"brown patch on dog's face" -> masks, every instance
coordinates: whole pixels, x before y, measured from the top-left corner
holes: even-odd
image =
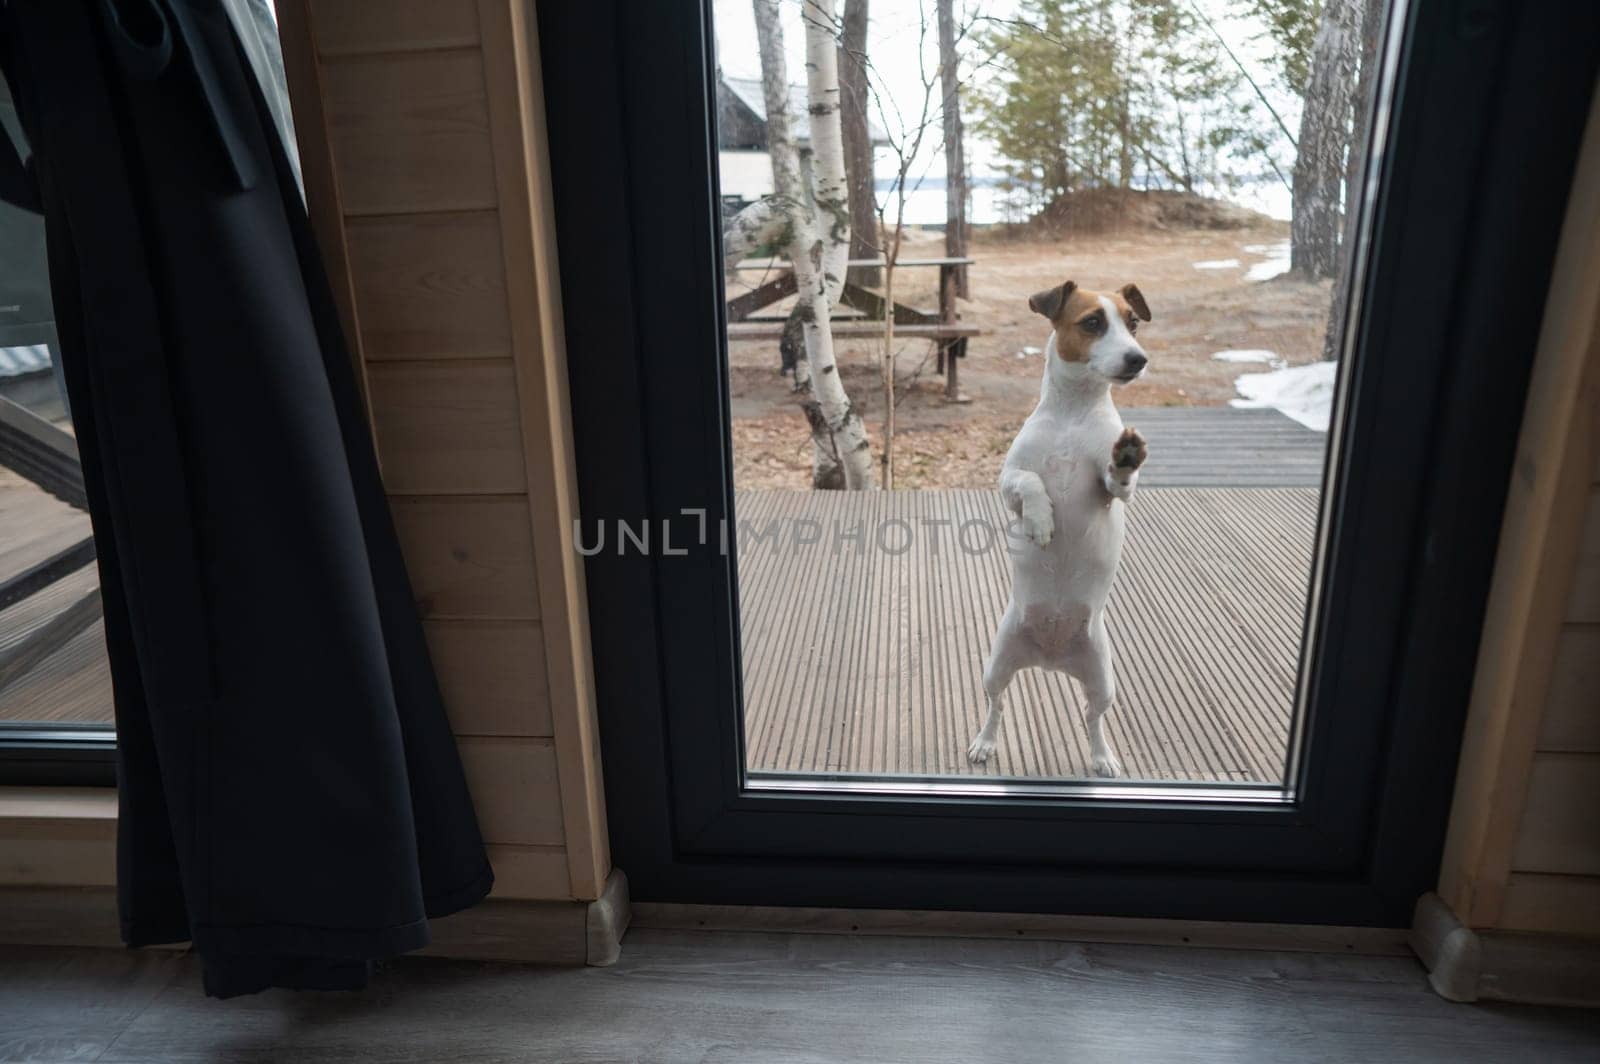
[[[1099,293],[1080,288],[1071,280],[1062,285],[1034,295],[1029,300],[1030,309],[1050,319],[1055,328],[1057,356],[1068,362],[1087,362],[1091,346],[1104,335],[1108,326]]]

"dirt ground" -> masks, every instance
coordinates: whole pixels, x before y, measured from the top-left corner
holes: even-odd
[[[1102,291],[1134,281],[1145,295],[1154,316],[1138,333],[1152,361],[1144,379],[1118,390],[1121,408],[1223,405],[1236,394],[1232,383],[1239,374],[1269,367],[1213,361],[1211,355],[1225,349],[1267,349],[1292,366],[1319,358],[1332,285],[1282,276],[1262,281],[1247,280],[1248,268],[1270,258],[1269,247],[1285,245],[1288,226],[1264,220],[1248,228],[1165,231],[1146,229],[1051,239],[977,235],[972,246],[971,299],[959,302],[962,321],[981,327],[960,367],[960,384],[968,402],[948,402],[925,340],[898,343],[894,484],[896,488],[992,487],[1011,439],[1037,400],[1049,324],[1026,309],[1029,294],[1069,279]],[[730,361],[736,487],[808,488],[811,483],[808,428],[789,378],[780,374],[776,341],[734,343]],[[881,340],[841,340],[838,359],[850,401],[866,420],[875,455],[882,455]],[[905,268],[896,275],[897,302],[936,307],[937,270]],[[912,232],[901,258],[942,256],[942,233]],[[1195,264],[1229,261],[1239,265],[1200,269]]]

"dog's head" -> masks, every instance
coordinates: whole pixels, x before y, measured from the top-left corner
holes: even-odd
[[[1148,356],[1135,338],[1138,322],[1152,320],[1146,301],[1137,286],[1129,284],[1112,293],[1104,294],[1081,288],[1071,280],[1036,294],[1029,298],[1029,308],[1049,319],[1055,328],[1055,356],[1067,364],[1082,365],[1094,374],[1119,383],[1128,383],[1138,378],[1148,363]]]

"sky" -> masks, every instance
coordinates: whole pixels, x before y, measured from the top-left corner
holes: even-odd
[[[876,71],[875,84],[885,89],[911,124],[921,109],[922,89],[918,46],[920,11],[926,11],[928,31],[921,57],[931,77],[937,66],[937,38],[934,20],[934,0],[871,0],[867,52]],[[1265,89],[1275,108],[1293,128],[1298,121],[1299,99],[1281,88],[1264,28],[1243,0],[1194,0],[1253,77]],[[760,63],[751,0],[713,0],[719,64],[729,76],[760,78]],[[804,41],[799,0],[781,0],[789,79],[796,84],[804,83]],[[956,0],[957,23],[980,18],[1006,18],[1016,14],[1015,0]],[[993,147],[972,132],[969,123],[966,147],[969,170],[977,178],[996,173],[997,161]],[[943,176],[942,148],[937,132],[930,135],[912,175]],[[994,75],[987,71],[963,69],[964,80],[972,84]],[[891,109],[887,122],[874,107],[873,122],[892,131],[896,124]],[[1281,160],[1293,157],[1287,143],[1276,146],[1274,154]],[[1250,204],[1267,210],[1267,204]]]

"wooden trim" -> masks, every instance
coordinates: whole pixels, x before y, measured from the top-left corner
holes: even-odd
[[[319,53],[323,58],[475,47],[479,40],[474,0],[386,0],[381,4],[373,4],[366,0],[317,0]]]
[[[586,906],[586,964],[590,966],[610,966],[619,959],[622,938],[631,923],[632,915],[627,879],[620,870],[612,869],[599,898]]]
[[[308,215],[323,261],[364,406],[368,401],[365,363],[343,222],[342,200],[330,142],[316,40],[309,8],[310,0],[278,0],[276,7],[282,57],[298,147]]]
[[[82,787],[0,787],[0,828],[15,828],[21,825],[41,825],[74,821],[94,823],[103,822],[116,823],[118,804],[116,791],[108,788]]]
[[[610,869],[582,565],[571,539],[577,504],[565,350],[538,44],[530,0],[479,0],[479,12],[507,284],[529,498],[562,801],[574,898],[599,899]]]
[[[0,789],[0,885],[51,885],[87,884],[109,886],[115,883],[117,794],[110,788],[15,787]]]
[[[1600,939],[1600,877],[1591,876],[1513,871],[1507,883],[1499,923],[1503,930],[1571,934]]]
[[[1166,919],[926,910],[896,910],[745,906],[633,902],[633,926],[653,929],[1002,939],[1178,945],[1210,948],[1407,955],[1406,932],[1400,929]]]
[[[1464,925],[1437,895],[1429,893],[1419,899],[1410,940],[1411,947],[1429,970],[1429,982],[1438,994],[1450,1001],[1469,1002],[1489,999],[1522,1003],[1586,1007],[1600,1006],[1600,941],[1561,935],[1541,935],[1493,930],[1474,930]]]
[[[626,878],[614,870],[596,901],[522,901],[491,899],[454,915],[430,920],[432,943],[421,954],[451,958],[574,966],[614,964],[630,919]],[[0,886],[0,944],[122,948],[114,889],[104,886],[49,887],[29,886]]]
[[[1589,416],[1582,404],[1594,404],[1600,307],[1600,108],[1591,110],[1572,189],[1545,310],[1508,499],[1458,769],[1439,885],[1440,896],[1471,927],[1489,927],[1498,923],[1573,570],[1576,562],[1591,465]]]

